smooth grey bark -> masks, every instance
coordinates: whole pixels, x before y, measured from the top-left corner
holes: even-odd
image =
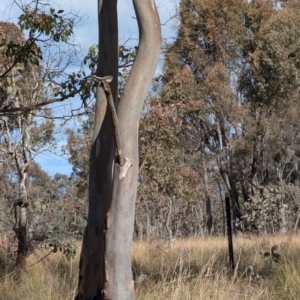
[[[119,125],[119,133],[122,140],[122,152],[128,162],[124,165],[120,165],[116,155],[113,124],[110,111],[107,106],[106,94],[101,85],[98,86],[97,93],[95,125],[93,137],[93,144],[90,156],[90,176],[88,221],[83,242],[80,263],[80,273],[77,299],[87,299],[91,298],[121,300],[133,299],[135,294],[131,266],[131,250],[134,225],[135,205],[138,177],[138,124],[142,107],[158,61],[161,40],[160,23],[154,0],[133,0],[139,28],[140,38],[137,55],[119,103],[117,103],[118,59],[117,0],[99,0],[99,61],[97,73],[97,77],[113,76],[113,80],[110,86],[117,110]]]

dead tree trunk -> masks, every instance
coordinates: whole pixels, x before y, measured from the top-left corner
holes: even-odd
[[[140,114],[147,91],[155,70],[159,55],[161,38],[159,17],[153,0],[133,0],[140,34],[140,38],[137,55],[117,109],[117,127],[107,103],[109,95],[107,88],[103,83],[98,85],[97,94],[95,124],[92,147],[90,157],[90,176],[88,221],[83,243],[80,264],[79,289],[77,299],[90,299],[94,297],[98,299],[126,300],[134,298],[134,285],[131,267],[131,252],[134,221],[135,204],[138,179],[138,125]],[[99,0],[99,56],[97,77],[113,76],[113,80],[110,86],[111,94],[117,107],[118,59],[118,43],[117,0]]]

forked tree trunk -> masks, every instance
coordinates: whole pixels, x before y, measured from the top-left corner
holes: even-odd
[[[125,166],[116,158],[116,153],[114,137],[115,129],[107,103],[106,94],[102,84],[98,86],[97,94],[95,124],[92,147],[90,157],[90,176],[88,221],[83,242],[80,264],[79,289],[77,299],[101,299],[124,300],[134,299],[134,287],[131,266],[131,252],[134,223],[135,206],[138,178],[138,125],[140,114],[146,94],[155,70],[159,55],[161,39],[159,18],[155,4],[153,0],[133,0],[140,33],[140,38],[137,55],[118,107],[119,134],[121,138],[122,152],[127,162]],[[97,77],[114,76],[110,87],[116,105],[117,99],[118,65],[118,43],[117,0],[98,0],[99,8],[99,56]]]

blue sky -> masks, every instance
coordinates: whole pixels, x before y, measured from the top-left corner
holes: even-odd
[[[97,43],[98,34],[97,27],[97,0],[61,0],[56,2],[59,3],[59,8],[67,12],[71,10],[78,15],[83,16],[79,26],[75,27],[75,37],[77,42],[87,49],[92,45]],[[133,6],[131,0],[118,0],[119,22],[119,39],[120,43],[124,43],[128,38],[132,38],[132,44],[137,45],[138,32]],[[71,174],[72,168],[65,157],[50,152],[37,156],[35,159],[49,175],[53,176],[56,173]],[[161,22],[163,24],[168,23],[162,26],[163,39],[169,39],[174,36],[174,31],[175,21],[166,22],[175,14],[175,8],[179,1],[180,0],[155,0],[159,11]],[[20,14],[20,10],[13,4],[12,6],[13,0],[0,0],[0,20],[3,21],[17,22],[17,19]],[[62,129],[61,132],[58,136],[59,140],[57,146],[58,151],[63,146],[66,140]],[[19,0],[18,3],[29,3],[25,0]],[[68,125],[72,127],[75,123],[71,121]]]

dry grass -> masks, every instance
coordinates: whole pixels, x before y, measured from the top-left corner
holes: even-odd
[[[146,279],[137,290],[137,299],[153,300],[168,299],[180,300],[197,299],[228,299],[232,300],[237,299],[273,299],[300,299],[300,236],[279,236],[277,237],[254,237],[250,239],[234,238],[234,243],[236,270],[232,275],[228,267],[228,261],[227,240],[222,238],[176,240],[171,248],[167,242],[157,241],[151,243],[139,242],[134,243],[133,252],[133,268],[135,278],[142,274],[148,275]],[[0,300],[33,300],[64,300],[73,299],[76,292],[78,261],[79,252],[76,259],[69,262],[59,253],[50,256],[42,262],[30,267],[17,278],[16,273],[10,273],[11,268],[4,252],[0,256]],[[259,253],[269,251],[274,244],[279,246],[277,251],[281,256],[280,262],[276,263],[269,257],[262,259]],[[29,265],[38,259],[36,255],[29,258]]]
[[[147,275],[147,280],[138,290],[138,299],[150,300],[171,299],[177,300],[186,299],[248,299],[279,299],[300,299],[300,236],[281,236],[279,237],[254,237],[250,239],[234,238],[234,248],[236,269],[233,275],[228,268],[229,264],[227,242],[225,238],[191,239],[175,242],[171,248],[168,243],[156,242],[152,244],[140,243],[135,243],[133,254],[133,266],[136,276],[143,274]],[[279,245],[277,252],[282,256],[277,264],[270,256],[262,260],[260,252],[270,251],[273,245]]]
[[[28,260],[28,269],[19,272],[13,271],[13,261],[7,258],[5,254],[0,257],[0,266],[6,260],[6,268],[1,268],[0,273],[1,277],[0,282],[0,300],[63,300],[74,299],[75,295],[78,276],[78,259],[79,253],[77,253],[77,257],[73,260],[68,261],[61,253],[52,254],[38,262],[43,258],[47,252],[45,250],[41,250],[30,256]]]

